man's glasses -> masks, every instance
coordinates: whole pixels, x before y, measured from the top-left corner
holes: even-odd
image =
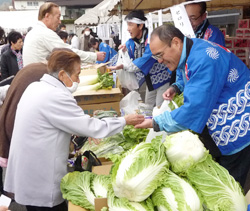
[[[152,55],[152,59],[153,58],[156,60],[162,59],[162,58],[164,54],[165,49],[169,46],[167,45],[166,45],[162,52],[160,52],[154,55]]]
[[[189,17],[190,22],[193,22],[199,19],[203,14],[202,14],[196,18],[194,17]]]

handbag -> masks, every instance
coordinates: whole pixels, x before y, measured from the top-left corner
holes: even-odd
[[[74,166],[74,171],[78,171],[80,172],[87,171],[91,172],[93,166],[99,166],[103,164],[101,162],[94,153],[90,150],[88,151],[86,151],[82,154],[78,155],[75,161]]]

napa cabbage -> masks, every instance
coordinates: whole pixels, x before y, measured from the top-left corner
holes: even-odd
[[[92,187],[94,194],[97,198],[107,198],[108,189],[111,183],[111,179],[109,175],[95,175],[95,176],[92,182]]]
[[[164,152],[164,147],[161,141],[161,136],[159,136],[150,143],[143,142],[137,145],[133,148],[125,153],[115,164],[112,169],[111,174],[111,180],[115,195],[118,197],[124,197],[131,201],[139,202],[143,201],[151,195],[158,186],[159,186],[165,172],[168,169],[169,165]]]
[[[74,204],[90,210],[93,211],[95,210],[94,205],[94,200],[95,196],[91,189],[91,182],[96,174],[87,171],[81,172],[75,171],[67,174],[62,178],[60,186],[63,197],[65,199],[72,202]]]
[[[156,189],[152,195],[152,199],[154,206],[156,206],[158,210],[165,211],[201,211],[203,210],[202,205],[202,200],[201,196],[199,196],[194,188],[184,179],[180,177],[171,171],[168,171],[164,176],[164,180],[161,186],[157,189]]]

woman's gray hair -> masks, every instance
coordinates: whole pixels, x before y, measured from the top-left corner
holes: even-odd
[[[58,79],[58,75],[60,71],[59,69],[58,71],[54,72],[49,72],[48,74]]]
[[[154,30],[151,35],[151,40],[155,37],[153,36],[158,36],[161,41],[165,43],[169,46],[171,46],[171,42],[174,37],[177,37],[183,41],[184,40],[184,36],[180,30],[171,24],[166,24],[161,26],[154,29]]]

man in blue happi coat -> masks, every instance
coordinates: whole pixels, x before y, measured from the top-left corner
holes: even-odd
[[[153,58],[149,47],[148,38],[148,31],[145,25],[147,19],[144,15],[144,12],[141,10],[134,10],[125,17],[125,21],[127,21],[128,31],[131,37],[126,43],[126,44],[121,46],[120,49],[127,50],[132,62],[128,64],[124,63],[110,68],[111,69],[123,69],[124,71],[135,72],[139,85],[140,87],[146,80],[146,88],[145,103],[152,106],[160,106],[163,101],[162,95],[166,90],[169,86],[170,76],[171,78],[171,72],[163,65]]]
[[[250,114],[250,71],[242,61],[227,49],[219,45],[212,42],[196,38],[190,39],[184,36],[178,29],[171,25],[164,25],[155,29],[151,36],[150,46],[152,53],[159,63],[163,63],[172,71],[176,70],[180,72],[181,77],[163,94],[164,99],[169,100],[173,99],[176,93],[184,93],[184,105],[170,112],[167,111],[151,120],[147,119],[141,124],[135,127],[142,128],[153,127],[155,131],[160,131],[164,130],[171,133],[189,129],[197,133],[201,133],[206,124],[207,125],[210,135],[222,154],[219,158],[219,163],[226,168],[235,179],[244,187],[247,175],[250,165],[250,126],[249,122]]]
[[[220,30],[220,29],[210,24],[207,18],[207,14],[206,9],[207,9],[206,2],[200,2],[198,3],[192,3],[188,4],[185,6],[186,10],[188,16],[193,29],[197,39],[198,38],[199,38],[214,42],[222,46],[225,46],[225,39],[223,34]],[[193,2],[193,0],[186,0],[186,2]]]

